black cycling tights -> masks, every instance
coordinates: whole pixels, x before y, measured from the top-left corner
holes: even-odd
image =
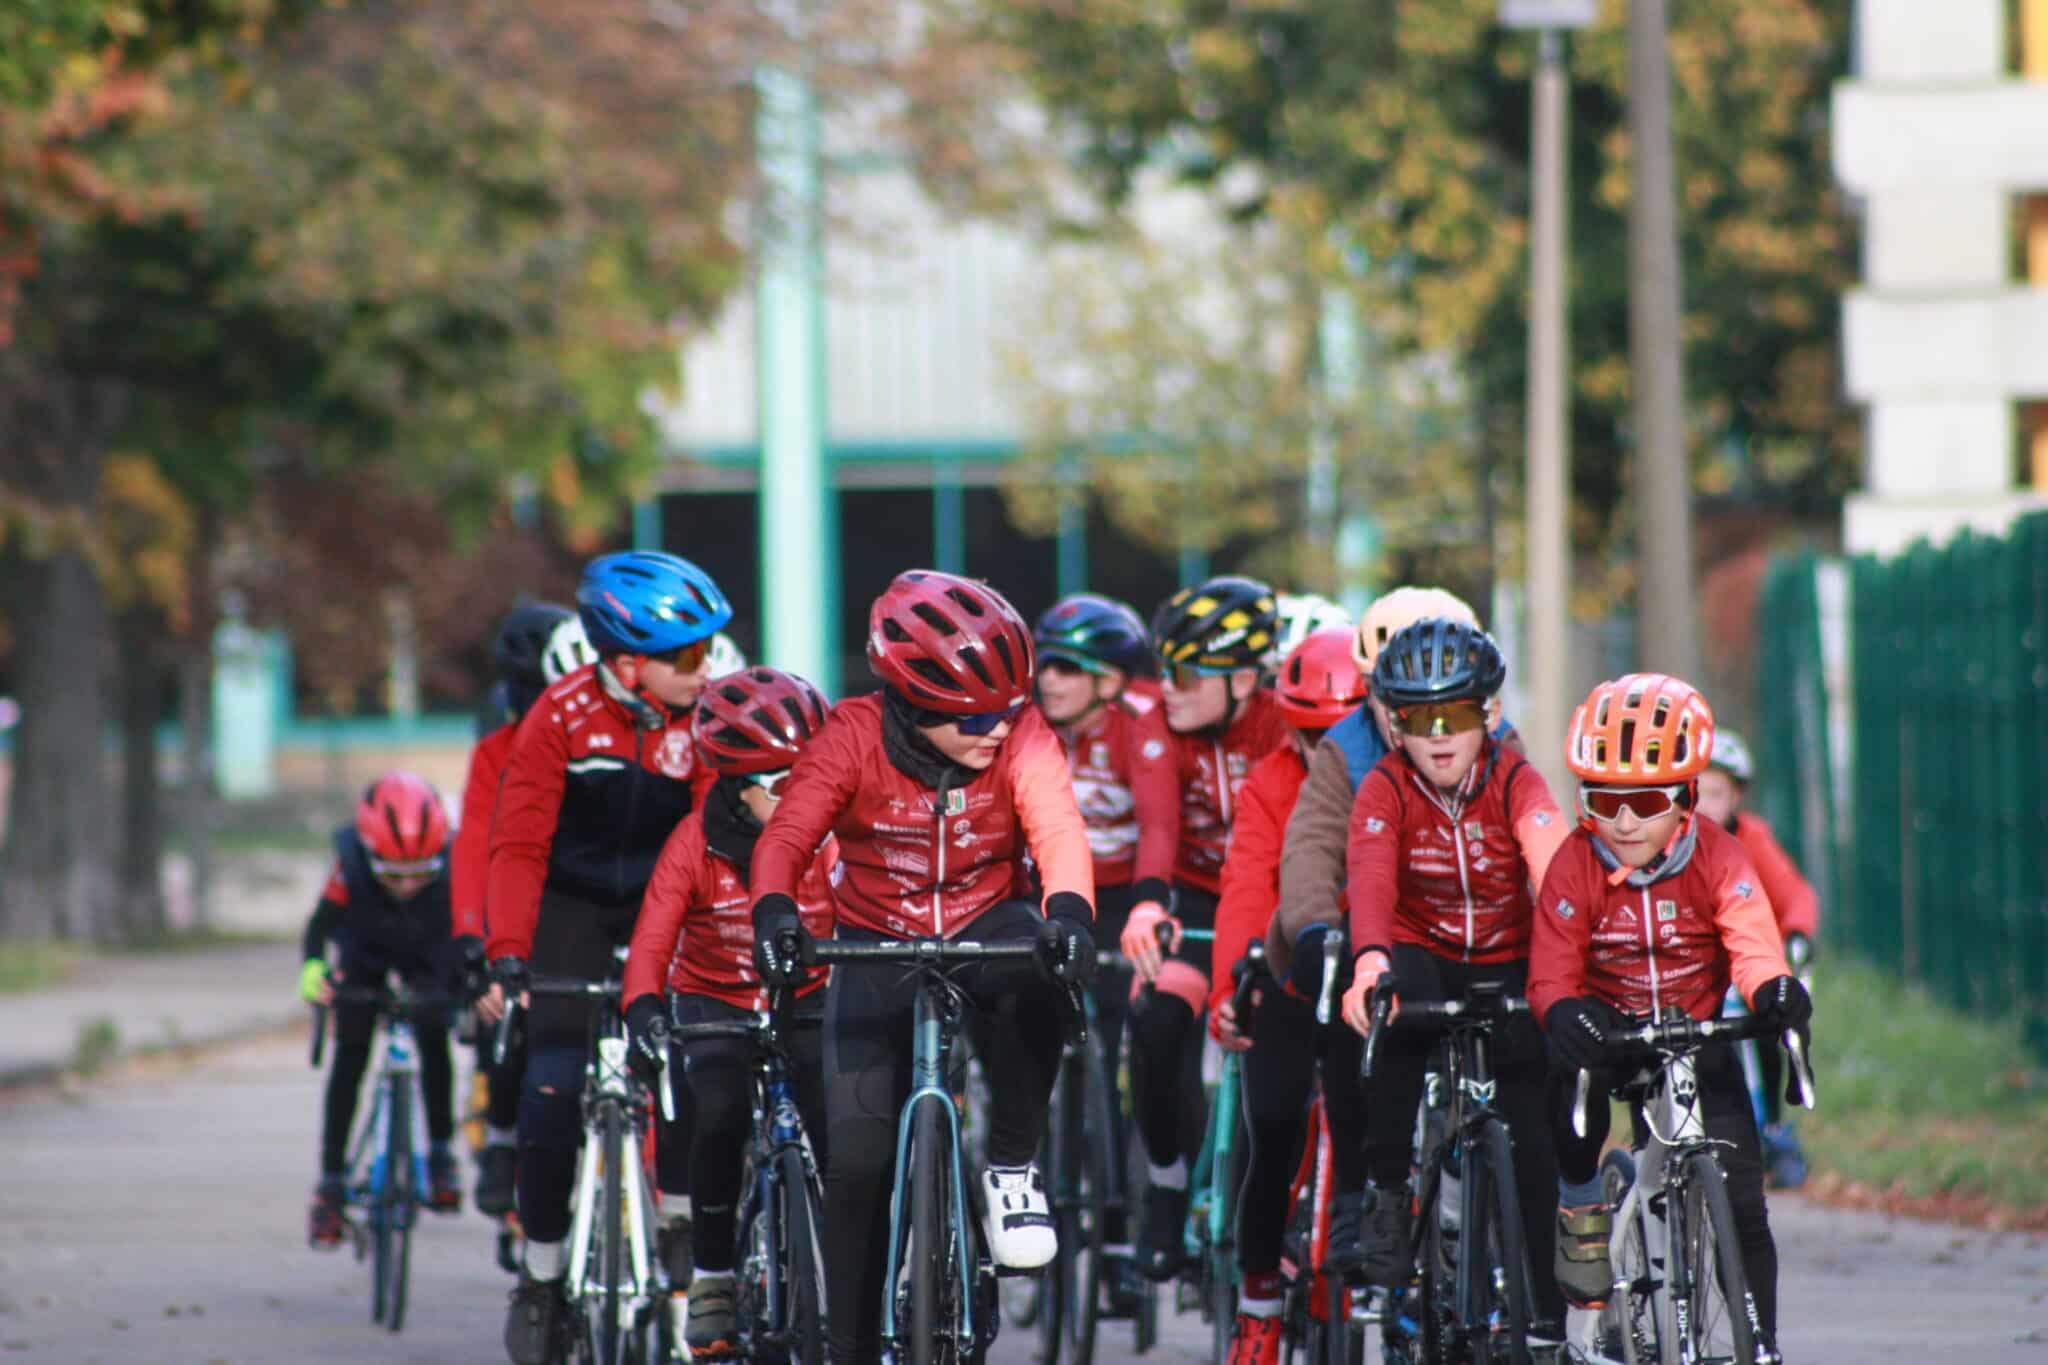
[[[827,1276],[829,1345],[834,1362],[874,1362],[880,1355],[880,1311],[899,1114],[910,1089],[915,991],[912,975],[899,963],[836,965],[827,991],[824,1054],[826,1128],[831,1153],[825,1180],[826,1219],[823,1234]],[[965,967],[952,975],[972,1003],[967,1022],[990,1089],[987,1160],[994,1165],[1022,1165],[1034,1159],[1064,1043],[1064,1005],[1058,989],[1043,982],[1029,964],[992,963]],[[1042,917],[1030,901],[1006,901],[990,909],[955,935],[971,942],[1035,938]],[[876,941],[882,936],[842,928],[841,939]]]
[[[736,1209],[740,1194],[745,1149],[752,1126],[753,1044],[746,1040],[698,1040],[677,1047],[672,1073],[688,1095],[678,1096],[676,1123],[656,1120],[658,1184],[664,1194],[690,1193],[693,1224],[692,1248],[696,1269],[713,1272],[730,1270],[735,1264]],[[823,992],[815,992],[799,1000],[784,1021],[784,1043],[800,1114],[821,1169],[827,1149],[821,1078]],[[675,1000],[676,1023],[683,1024],[747,1019],[754,1012],[702,994],[683,994]]]
[[[376,1011],[369,1005],[343,1004],[335,1006],[336,1046],[326,1094],[321,1157],[322,1176],[341,1176],[345,1170],[347,1142],[357,1106],[361,1081],[367,1070],[375,1037]],[[430,1140],[439,1143],[451,1141],[454,1129],[453,1068],[445,1011],[425,1011],[412,1018]]]
[[[1129,1017],[1131,1099],[1134,1117],[1151,1164],[1163,1167],[1198,1156],[1208,1117],[1201,1072],[1204,1039],[1198,1012],[1178,996],[1148,986],[1132,1002]],[[1184,886],[1175,888],[1176,909],[1184,927],[1208,930],[1214,926],[1216,898],[1198,889]],[[1172,960],[1187,963],[1207,979],[1211,971],[1211,943],[1184,938]]]
[[[1696,1072],[1707,1138],[1721,1145],[1717,1149],[1741,1245],[1745,1273],[1763,1328],[1776,1342],[1778,1258],[1766,1211],[1764,1166],[1752,1105],[1738,1057],[1727,1044],[1709,1044],[1697,1054]],[[1551,1077],[1551,1114],[1560,1176],[1576,1184],[1593,1179],[1610,1127],[1613,1075],[1594,1072],[1587,1107],[1587,1135],[1581,1139],[1572,1128],[1572,1110],[1576,1094],[1576,1073],[1560,1070]],[[1634,1118],[1638,1144],[1647,1136],[1639,1109]]]

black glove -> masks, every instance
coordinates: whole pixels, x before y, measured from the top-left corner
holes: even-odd
[[[448,940],[442,950],[440,974],[447,987],[465,1001],[473,1001],[484,993],[487,987],[483,940],[477,936],[464,934]]]
[[[530,981],[528,965],[525,959],[514,956],[504,956],[492,960],[489,965],[490,980],[500,987],[507,1001],[516,1001],[527,989]]]
[[[753,965],[760,981],[771,988],[794,989],[802,984],[807,974],[803,962],[810,946],[810,937],[803,927],[797,906],[791,898],[778,892],[762,896],[751,911],[754,930]]]
[[[1306,926],[1295,940],[1289,972],[1290,982],[1296,994],[1313,1003],[1319,998],[1323,985],[1324,956],[1326,941],[1332,934],[1342,937],[1343,931],[1339,926],[1317,922]],[[1337,980],[1332,988],[1334,996],[1340,997],[1352,980],[1350,956],[1340,952],[1335,968]]]
[[[1789,1030],[1797,1030],[1804,1041],[1808,1033],[1813,1012],[1812,1001],[1806,989],[1795,976],[1783,975],[1769,980],[1757,989],[1750,1002],[1752,1012],[1775,1036]]]
[[[669,1023],[662,999],[658,993],[648,993],[635,998],[625,1010],[625,1020],[631,1047],[628,1056],[629,1065],[642,1081],[650,1086],[656,1083],[669,1050]]]
[[[1047,901],[1047,917],[1039,928],[1037,940],[1041,972],[1051,981],[1084,984],[1091,980],[1097,967],[1092,910],[1085,899],[1074,893],[1063,892],[1052,895]]]
[[[1620,1034],[1630,1026],[1627,1017],[1605,1002],[1589,997],[1574,997],[1561,1000],[1551,1007],[1545,1019],[1545,1027],[1553,1051],[1571,1067],[1592,1071],[1607,1067],[1618,1059],[1625,1045],[1620,1042]]]

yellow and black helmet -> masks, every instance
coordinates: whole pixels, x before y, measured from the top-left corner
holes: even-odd
[[[1175,593],[1155,613],[1150,626],[1154,648],[1165,665],[1223,672],[1264,666],[1275,647],[1279,625],[1277,595],[1268,584],[1244,577],[1219,576]]]

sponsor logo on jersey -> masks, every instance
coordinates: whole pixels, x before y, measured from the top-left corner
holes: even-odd
[[[967,808],[967,795],[965,791],[957,788],[947,791],[946,798],[945,813],[949,815],[956,815],[964,813]]]
[[[1738,881],[1734,889],[1738,896],[1745,899],[1752,897],[1755,893],[1755,888],[1747,881]]]
[[[1155,761],[1162,757],[1166,751],[1164,741],[1154,738],[1146,741],[1141,749],[1141,754],[1145,759]]]
[[[682,729],[671,729],[665,733],[656,754],[656,768],[667,777],[680,779],[689,776],[694,760],[690,731]]]
[[[1100,768],[1107,768],[1110,764],[1110,753],[1108,745],[1104,742],[1097,741],[1091,744],[1089,762],[1094,766]]]
[[[1368,834],[1378,834],[1384,832],[1386,825],[1385,821],[1377,817],[1367,817],[1365,824]]]
[[[1475,842],[1484,841],[1484,825],[1479,821],[1473,820],[1466,823],[1464,829],[1465,837],[1469,840]]]
[[[1655,912],[1657,920],[1661,923],[1673,921],[1677,918],[1678,908],[1676,901],[1665,899],[1661,899],[1655,902]]]
[[[1533,813],[1532,819],[1534,824],[1541,828],[1547,828],[1552,822],[1552,813],[1546,810],[1540,810]]]
[[[1571,919],[1575,913],[1575,908],[1569,900],[1559,899],[1553,909],[1559,918],[1567,920]]]

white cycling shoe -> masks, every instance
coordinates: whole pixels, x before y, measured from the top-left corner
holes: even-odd
[[[1011,1270],[1037,1270],[1052,1261],[1057,1249],[1056,1230],[1036,1163],[1021,1170],[985,1169],[982,1175],[986,1233],[991,1257],[999,1267]]]

